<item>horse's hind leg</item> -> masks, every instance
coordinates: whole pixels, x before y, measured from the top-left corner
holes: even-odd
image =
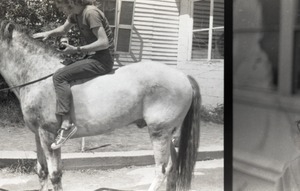
[[[176,189],[176,185],[178,177],[177,170],[177,153],[175,149],[175,145],[174,145],[173,141],[171,141],[170,146],[170,158],[169,165],[170,163],[170,168],[169,172],[167,176],[167,186],[166,191],[175,191]]]
[[[51,133],[47,131],[42,128],[39,128],[39,134],[41,142],[41,146],[44,152],[46,159],[49,173],[50,179],[52,183],[54,191],[62,191],[62,185],[61,181],[62,173],[61,154],[61,149],[52,150],[51,147],[52,142],[53,144],[54,138],[54,134]]]
[[[170,132],[171,132],[169,128],[165,128],[159,125],[160,126],[154,125],[148,125],[150,136],[152,143],[154,152],[155,166],[155,177],[148,191],[157,191],[160,187],[171,170],[172,168],[172,161],[170,157],[170,145],[172,137]]]
[[[38,134],[35,135],[35,136],[37,151],[37,172],[40,182],[41,187],[40,191],[48,191],[48,171],[47,162],[45,157],[44,152],[41,146],[40,138]]]

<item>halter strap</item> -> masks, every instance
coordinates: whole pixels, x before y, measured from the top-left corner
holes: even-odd
[[[53,74],[54,73],[51,74],[36,80],[28,82],[29,83],[25,83],[20,85],[7,88],[1,89],[0,88],[0,92],[9,90],[19,88],[32,84],[46,79],[52,76]]]

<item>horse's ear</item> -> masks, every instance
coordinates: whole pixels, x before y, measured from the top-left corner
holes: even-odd
[[[2,20],[0,26],[0,39],[4,37],[4,32],[6,27],[9,22],[10,21],[4,20]]]
[[[11,23],[10,23],[6,26],[6,31],[10,33],[12,33],[13,29],[14,31],[15,25]]]
[[[12,38],[12,33],[15,27],[15,25],[11,23],[8,23],[5,28],[4,33],[4,38],[8,40],[11,40]]]

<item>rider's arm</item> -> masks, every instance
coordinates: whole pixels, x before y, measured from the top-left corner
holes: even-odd
[[[84,16],[87,26],[89,26],[92,31],[92,32],[97,39],[97,40],[90,44],[80,47],[83,52],[92,52],[102,50],[109,48],[109,40],[105,31],[105,27],[102,22],[102,17],[104,17],[103,13],[101,13],[95,9],[88,9],[84,14]]]
[[[108,49],[110,45],[109,46],[109,41],[103,25],[101,20],[101,16],[97,10],[93,9],[94,10],[88,10],[88,12],[83,14],[86,22],[85,24],[90,27],[91,30],[93,34],[96,38],[97,40],[89,44],[80,47],[81,52],[93,52],[101,50]],[[69,54],[70,54],[74,53],[78,51],[78,48],[68,44],[64,44],[66,45],[66,47],[62,52]],[[72,17],[70,17],[69,20],[72,21]]]
[[[96,27],[92,29],[93,34],[97,37],[97,40],[94,42],[90,44],[84,45],[86,46],[81,46],[80,49],[84,52],[90,52],[102,50],[109,48],[109,41],[103,27],[101,25],[100,27]]]
[[[52,30],[44,32],[33,34],[33,38],[43,38],[43,40],[47,40],[49,37],[54,36],[60,36],[65,34],[70,30],[73,25],[74,24],[70,22],[69,19],[67,19],[64,24]]]

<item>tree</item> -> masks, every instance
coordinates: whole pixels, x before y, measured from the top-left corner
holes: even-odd
[[[0,0],[0,18],[3,20],[8,20],[13,22],[13,23],[21,25],[27,28],[32,33],[49,30],[54,28],[60,25],[65,21],[66,17],[63,13],[59,12],[53,0],[13,0],[15,1]],[[77,29],[73,29],[68,35],[71,43],[76,45],[78,42],[77,38],[79,34]],[[56,44],[57,38],[50,38],[48,44]],[[0,75],[0,87],[6,87],[6,84]],[[0,101],[2,96],[4,94],[0,94]]]

